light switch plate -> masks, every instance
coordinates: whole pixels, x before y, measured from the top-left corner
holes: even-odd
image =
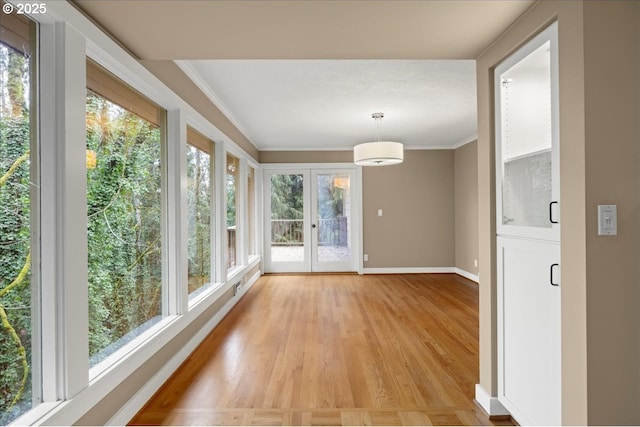
[[[617,205],[598,205],[598,235],[617,235]]]

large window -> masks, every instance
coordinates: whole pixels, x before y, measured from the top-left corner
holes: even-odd
[[[256,245],[255,217],[246,217],[255,213],[255,170],[245,168],[247,160],[232,140],[218,145],[188,127],[185,147],[183,123],[195,123],[205,135],[219,135],[219,131],[94,27],[65,2],[47,2],[29,17],[16,11],[36,10],[0,0],[0,107],[0,424],[74,424],[93,419],[92,412],[107,413],[114,393],[129,401],[109,423],[124,423],[138,398],[147,391],[131,389],[128,379],[170,342],[197,328],[203,314],[229,303],[224,287],[217,294],[211,287],[229,269],[235,277],[249,273],[241,268]],[[165,352],[160,363],[177,355]],[[227,148],[237,154],[227,156]]]
[[[34,402],[38,400],[38,380],[31,375],[37,362],[32,347],[37,345],[38,339],[32,336],[37,318],[37,306],[32,306],[32,301],[36,301],[38,279],[32,276],[32,257],[35,251],[32,241],[37,241],[36,219],[37,187],[36,161],[38,157],[37,151],[34,100],[36,91],[34,75],[34,45],[36,25],[25,17],[14,14],[3,13],[0,23],[0,425],[7,424],[31,408]]]
[[[87,61],[86,165],[87,169],[89,319],[89,353],[91,366],[101,361],[159,320],[162,313],[162,187],[162,167],[161,154],[164,111],[122,83],[92,61]]]
[[[239,215],[239,195],[238,191],[240,172],[240,163],[238,158],[230,154],[227,154],[226,165],[226,185],[227,205],[226,209],[227,239],[227,249],[226,253],[227,269],[234,269],[238,264],[238,240],[237,242]]]
[[[212,217],[213,207],[212,178],[213,142],[188,126],[187,131],[187,204],[188,238],[187,244],[188,268],[188,291],[190,300],[211,285],[213,276],[212,265]]]

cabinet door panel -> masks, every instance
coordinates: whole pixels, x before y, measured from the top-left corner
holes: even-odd
[[[521,425],[559,425],[561,421],[561,370],[560,301],[559,272],[560,244],[520,239],[498,237],[498,271],[499,317],[499,399]]]
[[[496,164],[497,226],[498,234],[554,240],[559,240],[559,151],[557,71],[557,43],[553,25],[512,56],[508,58],[495,69],[496,127]]]

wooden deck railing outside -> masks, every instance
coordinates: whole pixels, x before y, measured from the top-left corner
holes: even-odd
[[[300,246],[304,244],[304,221],[300,219],[275,219],[271,221],[271,238],[272,246]],[[318,219],[318,241],[320,246],[348,246],[348,224],[347,217],[339,217],[334,219]]]

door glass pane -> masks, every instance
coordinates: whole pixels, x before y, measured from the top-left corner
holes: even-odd
[[[502,165],[502,224],[533,227],[552,228],[549,216],[549,205],[552,200],[552,129],[550,44],[547,42],[516,64],[500,75],[500,111],[501,115],[500,130]]]
[[[303,195],[304,183],[302,174],[277,174],[271,176],[271,216],[270,220],[271,238],[271,262],[304,262],[304,206]]]
[[[317,211],[318,215],[317,222],[317,246],[317,261],[322,262],[347,262],[351,259],[350,224],[350,212],[351,208],[350,189],[350,174],[317,174]]]
[[[37,209],[38,189],[37,164],[38,156],[35,99],[37,91],[34,74],[36,24],[14,10],[13,14],[5,11],[0,20],[0,325],[0,425],[8,424],[30,409],[37,400],[39,385],[37,364],[39,340],[32,327],[39,316],[31,316],[39,308],[31,303],[36,299],[38,288],[37,272],[32,271],[32,257],[37,257],[38,248],[31,244],[36,242],[38,213]],[[1,6],[9,5],[0,1]]]

